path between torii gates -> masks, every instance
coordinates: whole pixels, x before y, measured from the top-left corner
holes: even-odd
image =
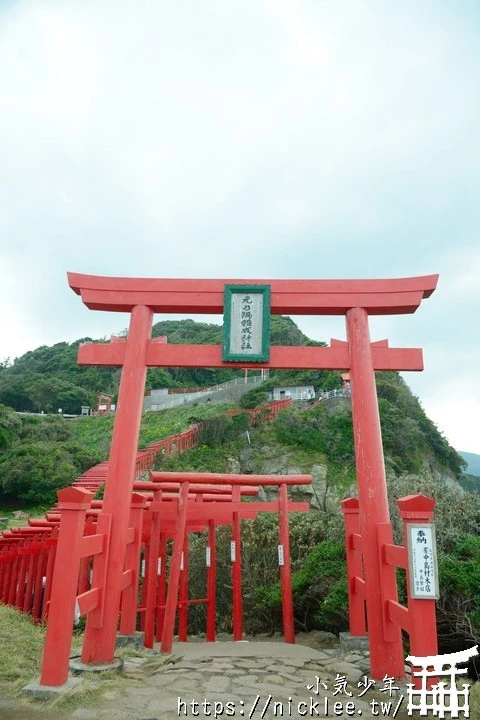
[[[364,691],[369,671],[368,652],[342,650],[337,641],[323,640],[320,632],[300,636],[297,644],[254,638],[250,641],[236,642],[223,639],[211,644],[201,640],[190,640],[186,643],[174,643],[172,655],[152,654],[146,657],[130,657],[124,664],[124,685],[119,692],[106,692],[100,705],[81,707],[72,712],[56,715],[32,708],[0,704],[0,720],[31,720],[35,718],[47,720],[177,720],[181,718],[249,718],[259,720],[277,717],[298,719],[308,717],[360,717],[365,718],[384,717],[407,718],[407,691],[405,682],[394,681],[399,688],[390,694],[378,680],[375,688]]]

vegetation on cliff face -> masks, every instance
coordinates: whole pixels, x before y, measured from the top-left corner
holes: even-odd
[[[102,459],[97,450],[89,450],[76,438],[73,426],[62,417],[52,416],[39,417],[31,416],[18,416],[12,409],[0,405],[0,501],[7,505],[48,505],[54,503],[56,490],[69,485],[84,471]]]

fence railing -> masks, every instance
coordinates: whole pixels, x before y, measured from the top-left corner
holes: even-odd
[[[102,513],[102,501],[92,499],[107,479],[108,463],[105,461],[87,470],[69,487],[59,491],[57,504],[42,519],[28,519],[28,526],[6,529],[0,532],[0,601],[30,615],[36,621],[52,620],[56,613],[50,602],[51,597],[68,597],[68,605],[73,610],[66,613],[66,619],[52,621],[59,624],[58,633],[63,634],[63,625],[73,622],[74,615],[80,617],[91,612],[101,613],[98,589],[101,575],[107,561],[106,552],[109,521]],[[197,437],[201,423],[182,432],[166,437],[137,452],[135,479],[152,469],[159,453],[170,455],[188,450],[197,444]],[[136,602],[126,575],[122,596],[121,627],[126,634],[136,612]],[[267,422],[276,417],[281,410],[291,404],[290,399],[270,403],[251,410],[232,411],[229,415],[239,412],[250,414],[252,421],[257,418]],[[132,530],[126,552],[126,569],[138,573],[139,536]],[[70,528],[67,532],[70,551],[57,563],[56,555],[61,520]],[[134,493],[132,497],[131,526],[136,528],[135,504],[143,503],[142,496]],[[48,684],[52,684],[50,670],[46,669]],[[76,578],[68,585],[65,579],[67,575]],[[63,645],[58,653],[67,653]],[[70,629],[65,636],[70,637]]]
[[[312,408],[317,406],[325,400],[331,399],[337,397],[351,397],[351,387],[345,388],[338,388],[333,390],[325,391],[321,391],[316,394],[316,401],[308,407]]]
[[[180,405],[204,398],[217,392],[224,391],[236,386],[259,383],[264,380],[263,376],[259,375],[255,376],[249,376],[245,378],[235,378],[222,384],[206,387],[200,387],[196,389],[180,393],[171,392],[166,396],[159,396],[157,401],[155,401],[155,396],[149,395],[150,407],[145,409],[148,411],[168,409]]]

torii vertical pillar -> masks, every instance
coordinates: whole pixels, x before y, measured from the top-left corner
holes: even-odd
[[[103,512],[112,516],[109,558],[104,591],[104,604],[103,623],[101,627],[92,627],[93,623],[87,620],[82,656],[82,661],[88,663],[104,663],[111,662],[114,656],[126,549],[133,484],[147,368],[147,349],[151,334],[153,312],[149,307],[138,305],[132,309],[122,372],[110,454],[107,471],[103,504]]]
[[[370,674],[373,679],[383,679],[386,673],[393,677],[404,677],[404,662],[401,633],[399,628],[395,640],[388,642],[384,639],[383,624],[379,621],[384,615],[381,592],[382,581],[378,545],[377,527],[379,523],[390,523],[382,441],[367,311],[359,307],[348,310],[346,315],[347,333],[350,350],[351,397],[360,512],[360,517],[366,587],[366,608],[370,654]]]
[[[233,637],[234,641],[241,641],[243,638],[243,609],[242,586],[241,549],[241,527],[240,514],[234,511],[232,522],[232,583],[233,589],[232,593],[233,615]],[[240,489],[237,485],[232,488],[232,498],[233,502],[240,502],[241,496]]]

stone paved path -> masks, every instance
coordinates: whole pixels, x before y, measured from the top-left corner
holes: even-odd
[[[358,698],[364,687],[357,687],[369,673],[368,653],[353,652],[346,655],[338,647],[320,650],[300,645],[266,642],[220,642],[213,644],[202,642],[189,642],[175,645],[171,656],[154,655],[147,659],[133,658],[125,663],[125,674],[142,682],[127,688],[124,696],[107,699],[102,708],[81,708],[71,714],[72,720],[175,720],[179,718],[248,718],[258,720],[280,717],[297,719],[307,717],[381,717],[380,707],[373,706],[378,715],[373,714],[370,703],[373,698],[371,691]],[[405,697],[399,708],[406,709],[406,690],[404,686],[390,698],[388,693],[375,693],[377,701],[392,702],[391,710],[382,717],[393,717],[402,693]],[[337,676],[345,677],[347,684],[345,688],[352,696],[347,695],[340,690],[334,695]],[[407,715],[399,712],[396,720]]]
[[[298,719],[316,717],[359,717],[363,718],[390,717],[399,720],[406,718],[407,692],[405,683],[395,683],[401,687],[389,697],[389,692],[378,692],[385,684],[378,681],[375,694],[371,690],[359,697],[365,687],[361,685],[369,673],[368,653],[343,651],[339,646],[317,649],[300,644],[290,645],[279,642],[220,642],[190,641],[174,644],[172,655],[153,654],[147,657],[131,658],[125,661],[122,692],[106,692],[100,705],[80,707],[75,711],[58,716],[58,720],[177,720],[181,718],[234,718],[254,720],[269,720],[274,717]],[[4,713],[0,702],[0,720],[31,720],[35,718],[47,718],[44,713],[11,708]],[[392,704],[383,713],[380,705],[371,706],[371,700]],[[345,679],[346,685],[338,681],[339,676]]]

